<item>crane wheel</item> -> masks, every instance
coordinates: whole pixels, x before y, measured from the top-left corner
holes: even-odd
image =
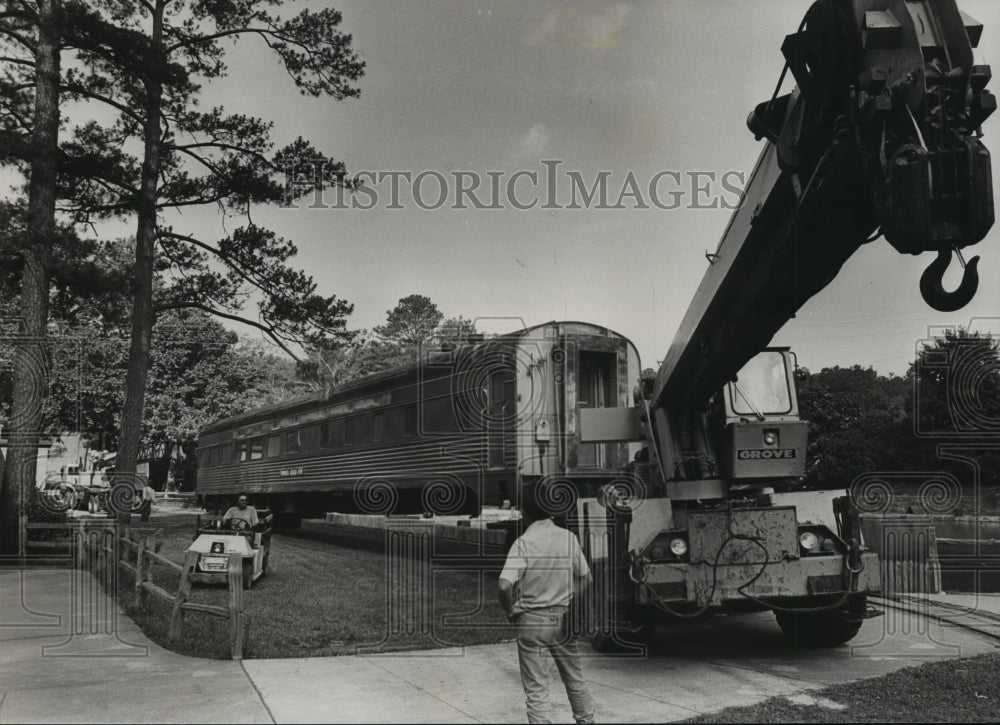
[[[616,623],[615,629],[603,628],[591,634],[589,640],[592,647],[597,651],[603,653],[619,652],[641,646],[650,646],[654,640],[656,629],[655,621],[644,621],[637,625],[631,625]]]
[[[842,645],[856,636],[863,622],[867,605],[867,594],[851,596],[841,609],[822,612],[814,612],[798,614],[776,611],[775,615],[777,622],[785,636],[794,647],[832,647]]]
[[[653,614],[640,609],[634,609],[628,612],[620,612],[627,615],[627,621],[616,617],[613,621],[609,614],[610,602],[605,602],[603,606],[598,605],[595,611],[594,628],[589,634],[590,645],[600,653],[619,652],[652,645],[656,631],[656,619]]]

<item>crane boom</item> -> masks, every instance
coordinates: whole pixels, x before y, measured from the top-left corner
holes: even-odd
[[[976,289],[978,256],[968,263],[962,286],[952,294],[944,291],[940,280],[952,251],[981,241],[994,222],[989,153],[979,139],[982,123],[997,106],[986,86],[990,67],[973,65],[973,50],[983,27],[959,11],[954,0],[820,0],[811,7],[799,31],[787,37],[782,49],[797,85],[793,92],[760,104],[747,122],[753,132],[767,140],[739,208],[735,211],[655,380],[652,407],[699,407],[737,373],[805,303],[835,277],[846,260],[878,230],[900,253],[938,252],[938,258],[921,279],[921,290],[930,306],[944,310],[958,309],[970,300]]]

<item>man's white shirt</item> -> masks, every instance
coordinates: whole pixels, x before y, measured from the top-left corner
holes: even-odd
[[[574,594],[574,579],[588,576],[590,571],[577,538],[573,533],[557,525],[550,519],[543,519],[532,523],[513,544],[500,577],[517,586],[518,595],[517,606],[526,610],[537,609],[555,606],[568,606]]]

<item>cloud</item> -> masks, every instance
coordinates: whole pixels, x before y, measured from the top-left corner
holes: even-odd
[[[520,168],[528,164],[536,164],[545,156],[552,138],[552,133],[546,124],[539,122],[533,125],[528,131],[518,138],[509,161],[510,166]]]
[[[616,46],[618,33],[624,24],[628,9],[626,4],[618,2],[579,3],[571,0],[560,8],[551,10],[535,25],[529,28],[526,41],[529,45],[554,45],[587,49],[598,49]]]

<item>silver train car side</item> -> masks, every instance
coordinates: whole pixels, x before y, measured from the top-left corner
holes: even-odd
[[[637,350],[628,339],[605,328],[582,322],[553,322],[452,349],[422,350],[414,363],[215,422],[200,430],[197,490],[208,509],[225,508],[242,492],[250,494],[255,505],[275,512],[277,525],[295,527],[305,518],[320,518],[327,512],[388,514],[478,514],[483,505],[517,504],[520,484],[549,477],[569,482],[577,496],[592,496],[631,462],[639,446],[633,443],[580,443],[578,413],[581,408],[628,408],[641,371]]]

